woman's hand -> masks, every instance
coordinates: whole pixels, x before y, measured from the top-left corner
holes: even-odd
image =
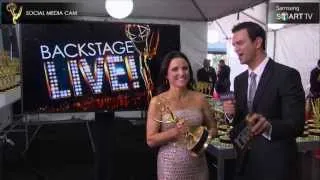
[[[176,128],[175,126],[176,132],[176,138],[178,139],[182,137],[185,137],[189,129],[187,125],[184,120],[178,120],[177,124],[176,122]]]

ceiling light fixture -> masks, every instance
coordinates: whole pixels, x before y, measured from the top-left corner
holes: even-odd
[[[108,14],[112,17],[118,19],[123,19],[129,16],[131,13],[133,9],[133,0],[106,0],[105,3],[105,7]]]

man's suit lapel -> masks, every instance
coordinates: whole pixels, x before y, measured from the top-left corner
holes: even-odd
[[[263,72],[257,88],[254,99],[253,104],[253,111],[257,110],[256,109],[256,107],[260,100],[263,94],[264,93],[267,86],[271,79],[272,75],[273,68],[274,64],[274,62],[270,57],[269,60]]]

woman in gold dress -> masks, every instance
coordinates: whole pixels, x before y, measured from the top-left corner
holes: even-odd
[[[157,172],[158,180],[208,180],[208,171],[207,162],[204,153],[195,156],[187,149],[186,142],[186,133],[193,127],[206,126],[211,137],[217,136],[217,126],[209,104],[203,94],[192,90],[194,81],[193,74],[189,60],[182,52],[174,51],[167,54],[162,63],[159,74],[160,85],[158,89],[158,95],[152,98],[150,102],[147,119],[147,144],[151,147],[159,147],[157,162]],[[173,122],[170,113],[182,121]],[[171,112],[163,111],[164,105]]]

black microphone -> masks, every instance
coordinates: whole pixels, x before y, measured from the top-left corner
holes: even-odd
[[[222,93],[220,95],[220,100],[223,101],[234,100],[235,98],[234,92],[232,91],[228,91],[230,92]]]

